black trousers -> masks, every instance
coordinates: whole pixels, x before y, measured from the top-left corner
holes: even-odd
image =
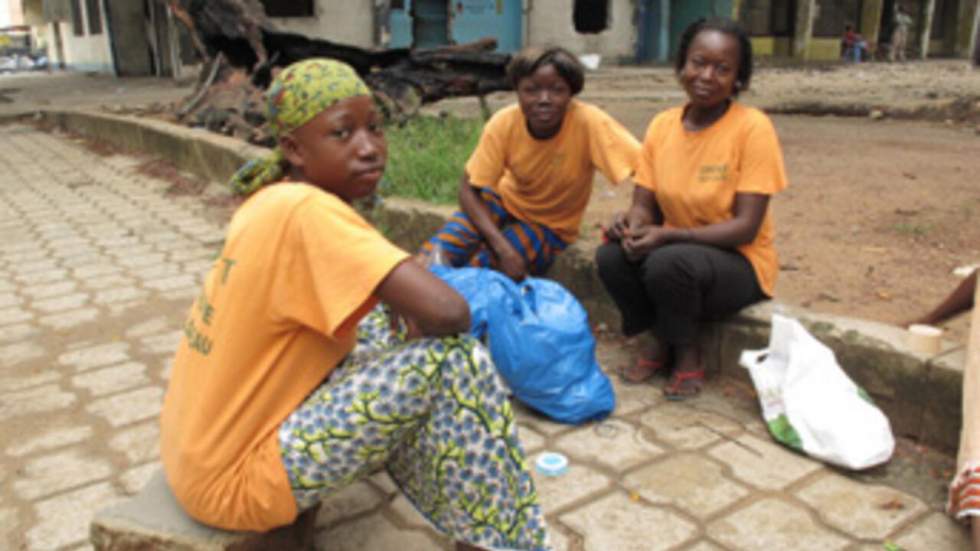
[[[664,343],[671,345],[686,345],[695,343],[699,321],[722,318],[764,298],[751,264],[737,251],[698,244],[681,243],[666,245],[655,250],[638,262],[630,262],[618,242],[610,242],[599,247],[596,254],[598,272],[601,280],[621,312],[623,333],[629,337],[651,328]]]

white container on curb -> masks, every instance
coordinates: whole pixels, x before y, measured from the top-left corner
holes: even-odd
[[[941,348],[941,338],[943,330],[933,326],[921,324],[914,324],[909,326],[908,331],[908,344],[910,349],[917,353],[929,355],[934,355],[939,353]]]

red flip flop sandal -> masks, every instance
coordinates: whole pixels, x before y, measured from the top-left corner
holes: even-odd
[[[666,385],[663,390],[664,397],[669,400],[680,401],[699,394],[704,383],[705,377],[705,373],[704,369],[690,371],[675,371]]]

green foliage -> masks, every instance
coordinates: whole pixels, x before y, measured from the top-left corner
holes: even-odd
[[[482,120],[458,118],[453,116],[436,117],[432,116],[420,116],[409,120],[404,125],[388,127],[386,131],[389,155],[385,177],[386,183],[381,190],[382,194],[415,198],[437,203],[455,203],[457,199],[458,184],[466,162],[478,142],[483,126]]]

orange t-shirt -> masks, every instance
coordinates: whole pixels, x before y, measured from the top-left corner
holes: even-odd
[[[408,254],[389,242],[339,198],[306,184],[280,183],[259,191],[244,203],[230,222],[226,242],[186,320],[161,415],[161,454],[167,479],[177,499],[191,516],[209,525],[227,529],[263,531],[292,522],[298,513],[280,455],[277,428],[355,346],[357,323],[376,302],[373,291]]]
[[[698,131],[687,131],[682,124],[683,107],[668,109],[654,118],[647,131],[636,177],[637,184],[653,191],[668,226],[682,228],[704,226],[732,219],[735,193],[755,193],[771,195],[785,188],[787,184],[782,154],[777,135],[769,118],[759,110],[733,102],[723,117],[708,128]],[[737,248],[752,265],[761,288],[767,295],[772,296],[778,269],[777,255],[773,243],[772,209],[768,209],[754,241]]]
[[[519,219],[547,226],[568,244],[578,237],[582,217],[590,197],[594,173],[597,168],[612,183],[619,183],[634,173],[641,145],[629,131],[598,107],[573,99],[569,104],[559,134],[547,140],[537,140],[530,135],[524,115],[517,104],[502,108],[487,122],[477,147],[466,164],[466,171],[472,184],[491,189],[500,195],[506,210]]]

